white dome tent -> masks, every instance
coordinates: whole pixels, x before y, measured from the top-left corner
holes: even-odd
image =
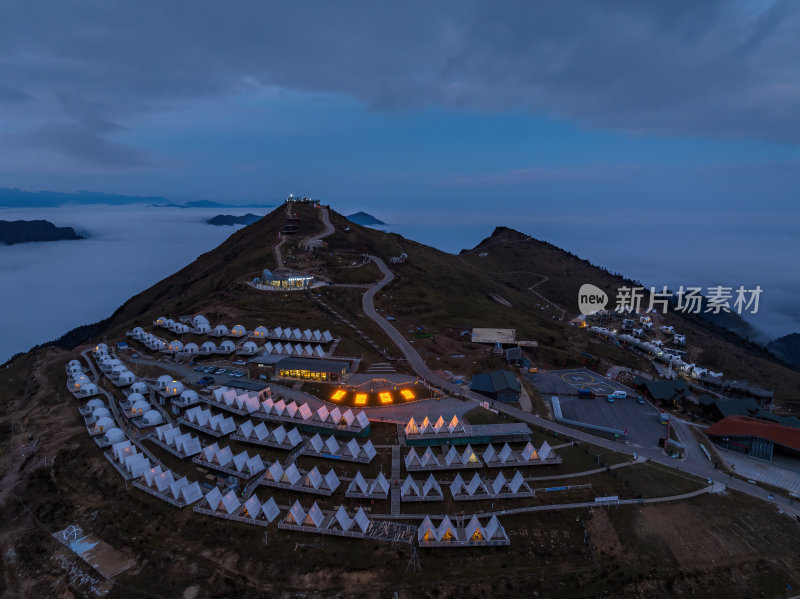
[[[125,436],[122,430],[116,427],[113,427],[106,432],[105,437],[105,442],[108,444],[113,444],[121,442],[125,440]]]
[[[209,333],[211,329],[209,322],[204,315],[197,315],[192,318],[192,325],[195,333],[202,334]]]
[[[130,390],[134,393],[138,393],[143,395],[149,392],[148,387],[146,383],[142,381],[137,381],[132,384]]]
[[[110,413],[109,409],[104,406],[95,409],[92,413],[92,418],[96,421],[104,417],[110,417],[111,413]]]
[[[211,334],[215,336],[219,336],[220,337],[224,336],[228,336],[230,333],[229,329],[224,324],[217,324],[214,328]]]
[[[112,418],[108,416],[104,416],[96,421],[93,429],[95,433],[102,433],[114,428],[114,422]]]
[[[158,389],[161,390],[165,389],[167,385],[173,381],[172,377],[168,375],[162,375],[157,378],[156,383]]]
[[[89,382],[81,385],[79,389],[73,390],[73,394],[77,397],[82,398],[90,397],[99,393],[99,389],[97,385],[93,383]]]
[[[97,409],[106,407],[103,401],[98,398],[96,398],[88,401],[86,405],[86,410],[92,413]]]
[[[144,414],[143,419],[145,425],[150,426],[160,424],[163,420],[161,413],[157,410],[149,410]]]
[[[197,401],[198,397],[198,393],[193,390],[189,389],[183,391],[180,396],[181,401],[184,402],[189,403]]]
[[[219,352],[222,353],[227,354],[231,353],[235,351],[235,344],[229,340],[225,340],[220,344],[219,348]]]
[[[183,353],[189,355],[196,355],[199,351],[199,346],[195,343],[191,342],[186,344],[183,348]]]
[[[178,381],[172,380],[167,384],[166,384],[163,390],[163,394],[167,397],[178,396],[184,391],[184,385]]]
[[[210,341],[207,341],[202,344],[199,353],[206,355],[216,353],[217,347],[215,343]]]
[[[136,377],[130,370],[125,370],[119,373],[116,381],[117,385],[126,385],[131,384],[135,381]]]
[[[132,404],[130,413],[132,417],[139,416],[150,410],[150,406],[149,402],[143,400],[139,400]]]
[[[183,350],[183,346],[184,347],[182,342],[177,340],[174,340],[170,342],[168,347],[169,351],[177,352]]]
[[[138,401],[146,401],[146,399],[144,395],[140,393],[136,392],[132,392],[132,393],[128,395],[127,399],[128,403],[132,405]]]
[[[266,327],[262,326],[259,326],[255,328],[251,334],[252,337],[260,338],[264,338],[268,337],[268,331]]]
[[[258,351],[258,346],[252,341],[246,341],[242,346],[239,351],[240,354],[247,355],[255,355]]]
[[[244,326],[240,325],[236,325],[231,329],[230,334],[231,336],[240,337],[244,336],[246,334],[246,330]]]

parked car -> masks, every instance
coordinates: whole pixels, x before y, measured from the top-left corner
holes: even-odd
[[[642,396],[638,396],[637,399],[637,403],[643,405],[646,403],[643,397]]]
[[[200,366],[193,368],[193,371],[198,372],[203,372],[205,371],[205,367]]]
[[[610,398],[617,399],[625,399],[627,396],[626,391],[616,390],[611,394],[609,396]]]
[[[223,368],[220,368],[214,371],[215,376],[216,375],[220,375],[225,373],[227,371]]]
[[[238,361],[234,361],[233,364],[239,366],[244,366],[248,363],[246,361],[240,360],[236,360]]]
[[[130,355],[132,356],[131,357],[135,359],[135,358],[139,358],[140,356],[140,354],[138,353],[134,353]]]
[[[614,403],[615,402],[615,398],[613,394],[609,394],[607,397],[607,401],[610,403]]]

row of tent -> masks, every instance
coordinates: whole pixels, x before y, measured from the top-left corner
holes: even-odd
[[[341,484],[335,472],[332,468],[323,476],[315,465],[310,471],[304,472],[300,471],[294,463],[285,468],[277,459],[268,469],[260,481],[262,485],[324,495],[331,495]]]
[[[200,430],[216,437],[220,437],[231,433],[236,430],[236,425],[232,417],[225,417],[222,413],[213,414],[207,409],[203,409],[200,405],[186,410],[184,416],[178,420]]]
[[[321,333],[318,329],[312,332],[309,328],[301,332],[299,328],[277,327],[270,329],[264,326],[258,326],[248,333],[247,329],[242,325],[236,325],[230,328],[223,324],[218,324],[212,328],[207,318],[201,315],[195,315],[188,324],[162,316],[156,319],[153,324],[159,327],[167,329],[178,334],[192,333],[201,334],[208,334],[220,337],[227,336],[240,338],[248,335],[252,338],[286,340],[325,343],[331,342],[333,337],[328,329]],[[136,327],[130,332],[131,336],[146,334],[142,327]]]
[[[221,447],[215,442],[203,448],[201,453],[196,456],[192,461],[197,464],[211,466],[212,468],[221,470],[242,478],[249,478],[265,470],[266,468],[259,454],[249,455],[246,450],[234,455],[230,446]]]
[[[178,334],[184,334],[192,332],[199,333],[206,333],[210,332],[210,327],[207,320],[198,327],[194,326],[162,316],[153,323],[156,326],[167,329]],[[136,333],[143,329],[140,327],[135,327],[132,332]]]
[[[458,473],[450,486],[450,491],[454,500],[466,500],[532,496],[534,493],[518,469],[511,479],[506,478],[500,471],[493,481],[483,481],[477,471],[468,483]]]
[[[324,512],[315,502],[307,512],[297,499],[281,523],[279,523],[279,528],[286,528],[291,529],[298,528],[322,534],[331,534],[335,535],[344,533],[348,536],[354,536],[363,537],[368,530],[370,522],[363,508],[359,507],[352,518],[341,504],[335,512]]]
[[[302,437],[298,430],[294,427],[287,431],[283,424],[270,431],[263,421],[255,425],[252,420],[248,419],[240,425],[236,433],[231,434],[230,439],[264,446],[273,447],[281,449],[291,449],[302,443]]]
[[[321,358],[325,357],[326,353],[322,346],[318,344],[314,346],[308,343],[304,346],[299,343],[292,344],[288,342],[284,343],[278,342],[274,344],[268,341],[263,347],[264,354],[279,355],[286,355],[308,357],[316,357]]]
[[[159,465],[145,471],[142,475],[142,481],[138,483],[135,480],[134,485],[147,491],[156,496],[182,507],[199,501],[203,496],[201,487],[197,481],[190,483],[185,476],[177,479],[169,469],[165,470]]]
[[[92,405],[90,413],[83,413],[84,420],[90,435],[95,436],[105,434],[117,426],[113,416],[110,411],[100,399],[91,400],[87,407]]]
[[[144,454],[138,450],[136,446],[132,444],[130,440],[126,440],[113,444],[111,453],[116,464],[123,468],[129,478],[137,478],[143,476],[145,472],[152,468],[149,458]]]
[[[406,437],[411,437],[419,435],[438,434],[462,434],[466,433],[465,427],[455,414],[449,422],[445,422],[444,418],[440,415],[436,423],[432,423],[427,416],[418,424],[413,417],[409,420],[405,427],[405,433]]]
[[[187,458],[200,453],[202,449],[198,437],[194,436],[190,433],[181,431],[180,427],[172,425],[171,423],[155,428],[155,434],[150,436],[155,442],[169,451],[178,457]]]
[[[489,544],[496,545],[509,545],[509,537],[494,514],[485,525],[481,523],[477,516],[473,515],[465,528],[457,528],[446,514],[441,520],[438,526],[434,525],[430,517],[426,516],[419,527],[417,536],[420,547],[429,546],[451,546],[455,545],[468,546],[476,546]]]
[[[287,420],[295,420],[302,423],[346,428],[361,431],[369,425],[369,420],[363,409],[356,414],[349,408],[342,412],[337,406],[330,410],[324,404],[314,412],[308,403],[297,404],[294,400],[287,404],[283,398],[276,400],[262,393],[257,396],[251,393],[223,387],[214,390],[212,395],[213,399],[209,398],[209,404],[214,403],[225,409],[234,410],[242,414],[248,414],[265,419],[276,418]]]
[[[102,350],[95,349],[95,359],[101,371],[117,386],[125,386],[133,384],[136,380],[136,377],[120,359],[111,357],[108,353],[98,353]]]
[[[387,499],[391,486],[381,470],[375,479],[366,480],[359,470],[351,481],[346,492],[346,497],[353,498]]]
[[[272,496],[263,504],[255,494],[242,503],[234,490],[230,490],[227,494],[223,495],[219,488],[215,486],[204,496],[203,501],[194,508],[194,512],[204,513],[266,526],[277,518],[280,514],[280,510]]]
[[[662,363],[669,364],[674,368],[686,373],[694,378],[701,379],[719,379],[723,378],[723,373],[710,371],[710,370],[698,367],[693,363],[688,363],[683,360],[681,356],[663,349],[662,347],[654,342],[644,341],[634,336],[626,334],[617,335],[617,333],[604,327],[593,326],[589,328],[589,333],[611,340],[618,340],[623,343],[637,348],[647,353]],[[681,343],[685,345],[685,336]]]
[[[153,351],[161,351],[167,348],[167,342],[163,339],[145,331],[142,327],[136,327],[132,330],[127,332],[127,336],[131,337],[145,345],[149,349]]]
[[[285,340],[321,343],[328,343],[333,341],[333,337],[328,329],[321,333],[318,329],[313,331],[307,329],[301,332],[298,328],[289,328],[275,327],[273,330],[263,326],[257,326],[251,333],[251,337],[255,338]]]
[[[437,501],[443,499],[443,493],[441,487],[431,473],[428,478],[421,484],[408,475],[401,486],[401,501]]]
[[[81,371],[82,372],[74,372],[68,376],[67,387],[74,396],[79,399],[92,397],[100,393],[99,387],[89,377],[89,376]]]
[[[331,434],[324,442],[322,438],[317,432],[309,441],[303,451],[304,454],[320,457],[325,457],[332,456],[343,460],[370,463],[377,453],[377,451],[369,438],[363,445],[359,445],[355,438],[351,438],[347,443],[340,444],[338,440]]]
[[[491,442],[482,454],[482,462],[469,444],[460,454],[454,445],[450,445],[448,450],[438,455],[429,446],[421,456],[413,446],[404,458],[406,470],[410,471],[467,468],[473,467],[478,468],[484,463],[489,467],[502,467],[516,465],[529,465],[555,461],[556,456],[548,442],[544,441],[538,452],[530,441],[520,452],[514,451],[506,442],[498,453]]]

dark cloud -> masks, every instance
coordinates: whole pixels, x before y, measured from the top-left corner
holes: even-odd
[[[106,166],[119,167],[141,166],[147,163],[143,153],[110,140],[105,136],[121,128],[109,121],[88,119],[78,122],[58,122],[48,121],[31,133],[22,138],[23,143],[27,142],[34,146],[38,146],[47,150],[56,151],[88,162]]]
[[[83,123],[85,118],[121,122],[156,111],[178,109],[202,98],[221,96],[241,91],[245,82],[296,90],[347,94],[378,110],[397,111],[432,105],[484,111],[523,110],[575,121],[584,125],[647,134],[737,137],[797,143],[800,137],[800,68],[800,4],[788,0],[756,2],[723,0],[639,2],[483,2],[314,3],[198,2],[194,0],[113,4],[96,0],[68,3],[32,1],[9,6],[0,28],[0,80],[37,98],[42,114],[29,110],[25,115],[42,128],[35,137],[90,159],[131,160],[133,152],[110,140],[114,133],[80,125],[43,124],[44,119]]]

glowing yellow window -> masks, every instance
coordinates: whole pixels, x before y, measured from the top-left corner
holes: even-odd
[[[442,541],[451,541],[454,539],[454,535],[451,529],[447,528],[443,536],[442,537]]]
[[[388,392],[380,392],[379,396],[381,403],[390,403],[392,402],[392,398],[390,393]]]
[[[355,404],[359,405],[363,405],[366,404],[367,398],[367,394],[365,393],[357,393],[355,397]]]
[[[400,391],[401,395],[407,400],[410,400],[415,398],[415,394],[409,389],[404,389]]]
[[[471,538],[471,540],[476,541],[480,541],[484,540],[484,538],[480,530],[481,529],[476,529]]]
[[[346,395],[346,391],[342,389],[339,389],[335,391],[331,397],[332,400],[337,401],[341,399]]]

